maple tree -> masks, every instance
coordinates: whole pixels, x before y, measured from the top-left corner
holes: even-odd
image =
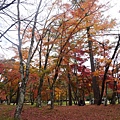
[[[4,71],[4,63],[3,65],[2,61],[0,61],[0,103],[1,105],[2,101],[6,99],[6,92],[4,88],[4,83],[2,81],[4,77],[3,75]]]
[[[47,74],[48,74],[50,70],[48,69],[47,69],[49,65],[50,53],[53,47],[54,39],[50,38],[50,35],[51,33],[48,27],[48,30],[46,32],[46,37],[43,39],[41,41],[39,47],[40,45],[39,50],[39,64],[38,62],[39,68],[39,82],[38,91],[37,102],[36,106],[39,107],[41,106],[42,96],[41,94],[43,85],[44,79],[46,75]]]
[[[13,100],[15,103],[17,98],[16,97],[18,88],[18,84],[20,81],[20,76],[19,71],[18,62],[16,62],[12,59],[10,60],[6,60],[2,61],[2,63],[4,66],[4,71],[2,73],[2,79],[1,84],[3,84],[4,97],[5,96],[7,96],[3,99],[6,100],[7,100],[7,104],[10,104]],[[14,96],[14,101],[13,99]]]
[[[4,68],[4,63],[3,65],[2,61],[0,61],[0,103],[1,105],[2,101],[6,99],[6,94],[4,93],[6,93],[4,89],[4,83],[2,81],[4,77],[3,78]]]
[[[105,80],[106,82],[106,88],[108,83],[109,85],[109,82],[115,82],[116,77],[115,79],[112,75],[111,69],[110,71],[109,68],[110,66],[113,70],[114,69],[112,64],[112,59],[113,61],[115,57],[118,49],[119,44],[119,40],[118,39],[117,44],[115,47],[115,52],[114,50],[113,54],[111,58],[110,55],[108,53],[109,51],[112,47],[108,45],[104,46],[106,47],[105,49],[103,44],[104,51],[103,54],[103,58],[102,59],[98,59],[99,62],[100,60],[100,64],[98,64],[97,69],[94,73],[94,76],[103,76],[101,77],[102,81],[100,82],[102,82],[101,89],[101,93],[100,100],[101,100],[103,96],[105,84]],[[108,44],[109,42],[107,39],[106,43]],[[106,89],[106,95],[107,93],[107,87]],[[99,102],[100,105],[100,101]]]
[[[106,19],[101,16],[101,12],[99,11],[104,5],[97,6],[97,3],[96,5],[95,0],[91,1],[92,0],[87,0],[89,1],[86,1],[80,4],[80,5],[84,5],[82,7],[85,12],[86,9],[86,19],[84,20],[85,26],[86,24],[85,28],[87,32],[88,41],[89,53],[90,58],[91,70],[93,72],[95,72],[94,59],[93,48],[93,44],[95,40],[94,36],[99,33],[98,32],[98,31],[101,32],[99,31],[104,30],[114,26],[115,25],[113,20],[110,22],[106,20]],[[95,104],[98,104],[100,98],[100,94],[99,85],[98,85],[96,76],[92,76],[93,91],[95,100]],[[84,7],[84,6],[87,6],[85,10]],[[101,24],[101,20],[103,21]],[[79,7],[79,2],[78,5]]]
[[[119,48],[120,42],[120,35],[117,42],[117,43],[115,47],[115,49],[112,55],[112,57],[111,57],[109,62],[107,63],[104,75],[102,86],[102,90],[104,90],[104,86],[103,85],[105,81],[106,76],[107,78],[107,73],[109,69],[110,65],[112,61],[113,59],[114,61],[115,56],[118,56],[116,54]],[[115,88],[116,86],[116,81],[118,78],[117,77],[115,78],[114,79],[114,90],[118,90]],[[115,103],[115,101],[113,100],[115,97],[116,93],[114,91],[113,93],[113,97],[112,102]],[[101,96],[102,98],[103,91],[101,91]],[[113,67],[113,69],[114,69],[114,68]],[[115,94],[114,95],[114,93],[115,93]]]

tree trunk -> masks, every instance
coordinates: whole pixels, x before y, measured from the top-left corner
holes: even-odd
[[[20,89],[18,86],[17,92],[16,101],[16,105],[18,105],[18,101],[20,92],[19,93]]]
[[[91,71],[92,73],[95,72],[94,58],[92,48],[92,42],[90,36],[91,38],[89,31],[90,31],[90,27],[87,28],[88,41],[89,53],[90,59]],[[94,98],[94,104],[98,104],[100,97],[100,93],[99,86],[96,79],[96,76],[92,76],[92,83]]]
[[[72,106],[72,95],[70,82],[70,74],[68,72],[68,78],[69,82],[68,85],[68,89],[69,101],[69,106]]]
[[[50,90],[50,100],[51,102],[50,109],[53,109],[54,107],[54,89],[53,88],[55,87],[51,87]]]
[[[60,106],[64,105],[63,104],[63,96],[64,95],[60,94]]]
[[[15,120],[20,119],[21,112],[23,107],[25,97],[26,85],[27,84],[23,83],[22,84],[20,88],[19,98],[18,103],[18,104],[15,111],[14,118],[17,119]]]
[[[6,99],[7,97],[7,105],[10,105],[11,102],[10,95],[7,95]]]
[[[40,83],[38,89],[37,101],[36,106],[38,107],[42,107],[42,102],[41,104],[42,98],[42,93],[41,95],[43,83],[44,75],[40,78]]]
[[[111,101],[111,104],[115,104],[116,103],[116,99],[117,93],[116,94],[117,88],[117,84],[116,83],[118,82],[114,81],[114,88]]]
[[[31,90],[30,95],[30,99],[31,105],[34,105],[34,94]]]
[[[67,105],[68,101],[67,103],[68,97],[68,93],[66,89],[66,107]]]
[[[106,82],[106,87],[105,85],[106,89],[105,91],[106,93],[105,104],[105,106],[107,106],[107,102],[108,94],[107,95],[108,90],[107,92],[108,82]]]
[[[42,100],[41,89],[40,84],[39,87],[38,91],[37,100],[36,107],[42,107],[41,98]]]

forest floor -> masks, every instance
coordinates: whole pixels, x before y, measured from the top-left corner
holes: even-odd
[[[55,106],[55,108],[53,110],[49,109],[49,106],[45,106],[41,108],[37,108],[33,106],[28,105],[24,105],[21,116],[21,120],[120,120],[120,105],[112,105],[104,106],[105,105],[98,106],[94,105],[76,106]],[[14,113],[15,109],[15,106],[1,105],[0,106],[0,120],[13,120]]]

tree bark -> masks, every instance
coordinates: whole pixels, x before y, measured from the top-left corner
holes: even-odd
[[[30,101],[32,106],[34,103],[34,93],[32,89],[32,85],[30,85]]]
[[[54,107],[54,89],[53,85],[50,89],[50,97],[51,103],[50,108],[53,109]]]
[[[69,82],[68,85],[68,89],[69,101],[69,106],[72,106],[72,95],[70,82],[70,74],[68,72],[68,78]]]
[[[20,117],[22,110],[24,101],[26,88],[26,84],[22,84],[20,88],[19,98],[17,107],[16,108],[14,116],[15,119],[20,119]]]
[[[38,88],[38,92],[37,99],[36,107],[42,107],[41,100],[42,102],[42,96],[41,91],[42,93],[43,80],[44,77],[41,77],[40,79],[40,83]]]
[[[92,42],[90,36],[91,38],[89,31],[90,31],[90,27],[88,27],[87,30],[88,43],[89,51],[90,60],[91,70],[92,73],[95,72],[94,58],[92,48]],[[98,104],[100,97],[100,93],[99,86],[97,82],[96,76],[93,76],[92,74],[92,83],[94,98],[94,104]]]
[[[18,86],[16,99],[16,105],[18,105],[18,101],[20,92],[20,90],[19,86]]]

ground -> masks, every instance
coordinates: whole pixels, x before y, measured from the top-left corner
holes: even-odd
[[[37,108],[33,106],[28,105],[24,105],[23,112],[22,110],[21,120],[120,120],[120,105],[113,105],[103,106],[105,105],[98,106],[94,105],[78,106],[54,106],[56,107],[52,110],[49,109],[49,106],[44,107],[40,108]],[[15,110],[15,106],[0,105],[0,120],[13,120],[14,110]]]

